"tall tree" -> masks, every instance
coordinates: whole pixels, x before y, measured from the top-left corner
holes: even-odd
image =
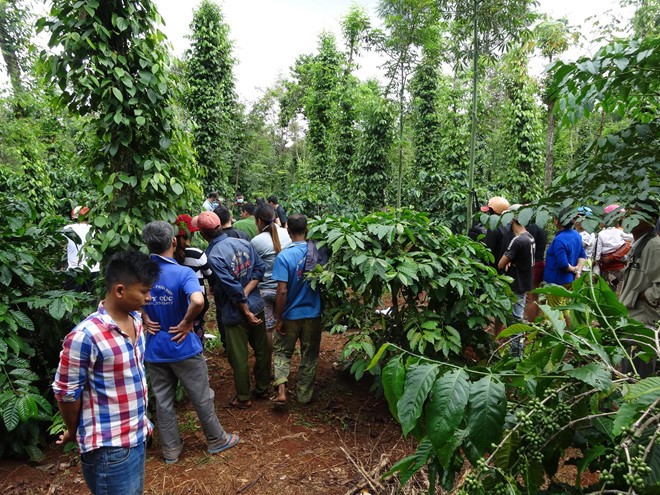
[[[417,67],[411,83],[412,109],[412,129],[415,152],[415,167],[417,172],[431,173],[437,170],[441,159],[441,138],[443,130],[441,127],[439,103],[440,83],[440,73],[438,59],[427,53],[423,60]]]
[[[391,165],[389,157],[394,136],[393,132],[394,110],[390,102],[379,95],[380,89],[374,84],[369,86],[372,92],[371,96],[364,106],[363,129],[356,158],[353,163],[350,178],[354,201],[360,205],[366,211],[376,211],[387,203],[384,194],[390,181]]]
[[[197,159],[205,174],[204,185],[210,189],[221,189],[228,193],[229,173],[234,160],[233,151],[237,144],[237,135],[235,131],[239,116],[233,72],[232,44],[229,38],[229,26],[225,23],[220,7],[209,0],[203,0],[199,7],[194,13],[191,25],[191,47],[187,53],[186,76],[189,88],[185,100],[186,106],[195,124],[193,145],[197,153]]]
[[[547,58],[549,63],[553,63],[556,56],[567,50],[571,42],[577,41],[577,33],[571,31],[566,18],[556,20],[548,19],[538,24],[535,29],[534,33],[537,45],[542,55]],[[550,92],[546,91],[543,99],[547,109],[547,124],[546,147],[544,174],[544,188],[548,188],[552,182],[554,167],[554,155],[553,151],[554,147],[556,122],[554,109],[555,101],[551,96]]]
[[[67,0],[54,0],[49,17],[39,20],[39,26],[48,28],[51,34],[49,44],[54,50],[48,57],[46,66],[51,68],[50,78],[59,86],[59,100],[73,112],[94,117],[92,121],[96,135],[94,146],[82,157],[88,170],[92,171],[97,190],[97,197],[90,214],[98,231],[93,241],[102,251],[141,246],[140,233],[143,222],[158,219],[173,221],[177,213],[188,209],[200,192],[190,144],[182,132],[173,107],[175,83],[170,68],[170,62],[164,35],[156,26],[163,21],[151,0],[81,0],[73,4]]]
[[[537,199],[542,190],[541,185],[537,178],[541,172],[543,160],[543,143],[541,117],[537,101],[537,85],[529,76],[527,71],[528,63],[527,49],[523,47],[512,50],[504,57],[503,64],[505,68],[504,84],[507,100],[504,125],[507,136],[509,162],[503,169],[507,171],[509,189],[511,196],[521,202],[527,202]]]
[[[401,207],[402,190],[404,171],[404,135],[406,96],[408,80],[414,69],[419,59],[420,49],[429,43],[429,39],[437,35],[435,27],[438,19],[437,2],[430,0],[380,0],[378,8],[379,16],[383,19],[385,30],[375,30],[371,35],[371,43],[379,51],[388,57],[384,65],[386,72],[386,76],[389,81],[385,92],[388,96],[392,90],[397,94],[399,106],[398,119],[398,146],[397,187],[396,202],[397,208]]]
[[[456,64],[471,62],[472,72],[471,138],[470,143],[470,160],[468,168],[468,185],[470,192],[474,192],[474,179],[477,130],[478,86],[480,65],[479,64],[480,57],[491,58],[505,51],[506,45],[516,38],[533,19],[530,9],[535,0],[472,0],[468,1],[452,0],[441,0],[438,4],[444,17],[451,21],[451,35],[455,47],[452,51],[457,57]],[[472,195],[470,195],[467,204],[467,230],[472,222],[473,206]]]
[[[0,0],[0,50],[14,93],[18,93],[23,89],[22,76],[28,72],[28,65],[29,53],[28,49],[32,33],[32,17],[24,4],[23,0]]]

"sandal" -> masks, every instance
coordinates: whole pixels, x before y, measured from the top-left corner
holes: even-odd
[[[222,446],[213,449],[209,448],[208,453],[212,454],[216,454],[226,450],[238,444],[240,440],[239,436],[235,434],[227,434],[228,439],[226,443]]]
[[[250,400],[242,401],[239,399],[237,395],[236,395],[231,398],[230,399],[227,404],[227,407],[232,408],[242,409],[246,409],[252,406],[252,404]]]

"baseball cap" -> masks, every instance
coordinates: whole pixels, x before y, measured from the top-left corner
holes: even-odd
[[[220,228],[221,224],[218,215],[211,211],[206,211],[201,213],[197,216],[192,219],[191,225],[201,231],[206,232],[212,232]]]
[[[524,206],[523,204],[513,204],[515,205],[511,205],[510,207],[503,211],[503,213],[514,213]]]
[[[492,209],[496,214],[500,215],[506,210],[510,208],[510,204],[505,198],[496,196],[489,199],[487,205],[480,207],[481,211],[488,213]]]
[[[181,236],[185,234],[186,232],[191,233],[198,231],[199,229],[192,224],[193,219],[190,215],[186,214],[182,214],[176,217],[175,226],[179,229],[177,235]]]

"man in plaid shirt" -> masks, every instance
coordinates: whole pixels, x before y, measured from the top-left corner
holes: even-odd
[[[74,328],[65,338],[53,387],[54,394],[67,429],[57,443],[64,444],[75,439],[80,447],[82,470],[86,483],[94,495],[125,495],[142,494],[144,487],[145,455],[145,442],[153,427],[147,418],[147,389],[144,363],[145,339],[141,317],[138,312],[150,299],[150,291],[159,274],[159,268],[148,256],[138,252],[119,252],[108,263],[105,276],[106,295],[96,311]]]

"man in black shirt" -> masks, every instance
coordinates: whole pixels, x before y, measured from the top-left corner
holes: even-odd
[[[533,288],[533,269],[535,258],[535,239],[515,218],[511,222],[511,229],[514,236],[505,252],[498,262],[498,268],[505,271],[513,280],[511,287],[517,299],[513,306],[512,316],[517,321],[522,321],[524,312],[527,292]],[[515,336],[511,344],[511,354],[516,357],[522,357],[523,345],[522,336]],[[523,205],[514,205],[506,212],[516,212]]]

